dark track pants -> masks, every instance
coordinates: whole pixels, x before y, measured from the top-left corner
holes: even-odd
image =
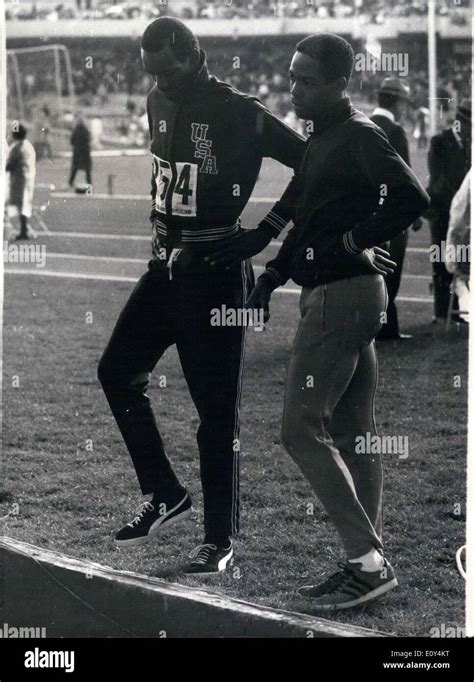
[[[448,313],[452,276],[446,268],[445,261],[433,261],[432,265],[433,279],[434,309],[434,316],[438,318],[446,318]],[[441,251],[442,243],[446,241],[449,219],[449,215],[444,218],[435,218],[430,221],[431,244],[437,246]],[[455,304],[455,308],[458,307],[456,298]]]
[[[244,326],[214,326],[210,324],[211,310],[225,305],[229,308],[242,308],[253,284],[253,275],[250,260],[229,271],[213,272],[202,259],[189,262],[184,252],[173,265],[171,278],[165,263],[151,263],[149,271],[140,279],[120,315],[108,345],[99,364],[99,377],[113,413],[133,461],[143,494],[156,493],[168,499],[183,492],[166,454],[149,399],[146,392],[151,373],[167,348],[175,343],[189,389],[200,418],[200,425],[197,433],[204,501],[205,534],[221,537],[239,532],[239,408],[245,334]]]
[[[73,163],[70,173],[69,180],[69,185],[73,185],[76,175],[79,170],[84,170],[86,178],[86,182],[91,185],[92,179],[91,173],[92,167],[91,165],[85,166],[79,166]]]

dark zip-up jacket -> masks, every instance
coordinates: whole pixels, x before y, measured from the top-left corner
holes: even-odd
[[[444,130],[432,137],[428,154],[429,184],[427,189],[431,202],[429,217],[447,226],[449,222],[449,212],[452,199],[461,185],[464,178],[471,165],[471,150],[455,132],[450,128]]]
[[[314,131],[308,139],[302,163],[296,175],[272,210],[294,223],[275,259],[268,263],[262,277],[269,277],[274,285],[284,284],[290,277],[298,284],[309,287],[370,272],[369,268],[352,257],[365,249],[388,241],[408,227],[429,205],[429,198],[414,174],[390,145],[383,131],[352,106],[349,97],[344,97],[323,120],[314,122]]]
[[[174,246],[189,244],[204,244],[236,234],[239,228],[239,217],[250,197],[259,173],[263,157],[271,157],[294,170],[299,166],[305,146],[303,138],[279,120],[254,97],[241,93],[231,86],[209,75],[205,54],[201,52],[199,68],[191,77],[186,88],[176,100],[170,100],[155,86],[148,95],[147,105],[153,160],[152,187],[152,222],[154,229],[154,242]],[[277,236],[288,222],[276,214],[270,221],[273,236]]]

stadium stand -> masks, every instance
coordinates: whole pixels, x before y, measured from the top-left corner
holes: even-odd
[[[426,14],[428,0],[233,0],[176,0],[169,3],[161,2],[125,2],[76,0],[75,2],[25,2],[21,4],[12,2],[6,2],[6,19],[37,20],[44,19],[54,21],[77,19],[106,19],[127,20],[140,18],[149,20],[161,15],[166,14],[186,19],[252,19],[266,17],[296,17],[343,18],[361,16],[375,23],[383,23],[390,18],[399,17],[421,16]],[[464,23],[466,18],[461,9],[470,7],[468,0],[460,0],[454,4],[445,0],[440,0],[437,4],[437,13],[441,16],[448,16],[454,23],[459,22]]]
[[[143,110],[144,98],[153,82],[144,71],[140,59],[139,36],[147,22],[165,12],[189,20],[198,32],[202,47],[206,50],[211,71],[243,91],[256,95],[275,113],[293,123],[288,93],[287,69],[294,46],[308,31],[329,30],[340,34],[350,40],[356,53],[376,50],[408,55],[409,61],[406,77],[411,87],[413,104],[408,114],[413,126],[416,109],[428,106],[428,90],[426,20],[427,0],[175,0],[147,2],[106,2],[102,0],[71,0],[60,3],[45,0],[36,2],[6,2],[7,20],[7,48],[63,43],[71,56],[75,104],[90,119],[98,116],[104,119],[104,130],[111,129],[110,136],[126,135],[130,126],[141,131],[134,139],[145,141]],[[470,58],[470,24],[462,25],[469,13],[468,0],[438,0],[437,5],[439,30],[438,43],[438,90],[441,97],[454,108],[456,101],[470,94],[471,73]],[[44,104],[45,94],[53,91],[54,81],[53,69],[32,68],[23,56],[19,70],[20,88],[23,92],[27,119]],[[368,112],[375,105],[377,89],[388,71],[368,68],[355,71],[349,92],[357,106]],[[81,30],[81,19],[94,19],[94,34]],[[54,130],[63,127],[50,100]],[[68,104],[63,107],[71,119],[73,107]],[[9,110],[15,112],[10,93]],[[234,60],[237,55],[240,61],[236,68]],[[85,58],[92,58],[92,68]],[[8,90],[18,90],[18,83]]]

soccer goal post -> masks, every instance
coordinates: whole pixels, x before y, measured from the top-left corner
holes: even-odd
[[[42,46],[7,49],[7,116],[10,121],[18,119],[33,127],[33,130],[41,110],[46,108],[49,113],[52,137],[57,139],[63,135],[66,127],[67,113],[75,108],[75,96],[72,66],[69,49],[65,45],[54,44]]]

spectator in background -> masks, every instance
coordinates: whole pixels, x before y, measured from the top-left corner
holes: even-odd
[[[9,182],[7,204],[10,214],[10,207],[20,215],[20,233],[15,239],[29,239],[28,222],[32,214],[36,166],[36,154],[33,146],[27,139],[27,128],[17,121],[13,121],[11,132],[13,141],[8,151],[6,170],[9,174]]]
[[[31,98],[34,94],[34,92],[36,80],[34,75],[30,73],[28,73],[24,76],[25,92],[26,96]]]
[[[430,177],[427,190],[431,198],[431,204],[426,214],[430,222],[431,238],[431,244],[437,246],[437,252],[443,253],[449,224],[449,214],[451,203],[454,197],[471,165],[471,100],[462,100],[456,112],[456,118],[452,125],[432,138],[428,154],[428,165]],[[434,321],[446,319],[448,312],[452,275],[447,269],[441,257],[433,262]]]
[[[44,105],[42,109],[42,128],[44,149],[45,153],[49,159],[53,159],[53,150],[51,140],[51,114],[48,106]]]
[[[408,140],[405,130],[399,122],[405,116],[408,103],[410,99],[410,87],[402,80],[395,77],[386,77],[382,83],[378,93],[378,104],[371,117],[372,121],[384,131],[391,145],[409,167],[410,161]],[[395,303],[395,299],[398,293],[400,285],[403,265],[408,239],[408,228],[391,239],[389,249],[391,257],[397,266],[393,272],[385,277],[389,301],[387,309],[387,318],[377,337],[378,340],[405,340],[412,339],[411,335],[400,333],[399,329],[397,309]]]
[[[45,104],[40,110],[37,118],[34,124],[34,136],[33,141],[38,161],[46,157],[52,160],[53,156],[53,152],[50,135],[51,130],[50,115],[49,107]]]
[[[103,147],[102,143],[103,129],[103,123],[101,117],[95,117],[91,119],[90,125],[91,131],[91,149],[100,149]]]
[[[86,175],[86,181],[89,186],[92,184],[91,174],[92,166],[90,143],[90,133],[80,114],[76,114],[74,127],[71,138],[71,144],[73,148],[73,153],[71,171],[69,181],[69,185],[73,188],[76,174],[78,170],[84,170]]]
[[[429,111],[425,106],[421,106],[417,108],[415,115],[415,122],[414,137],[416,140],[418,149],[423,149],[427,147],[428,142],[427,131],[429,116]]]

